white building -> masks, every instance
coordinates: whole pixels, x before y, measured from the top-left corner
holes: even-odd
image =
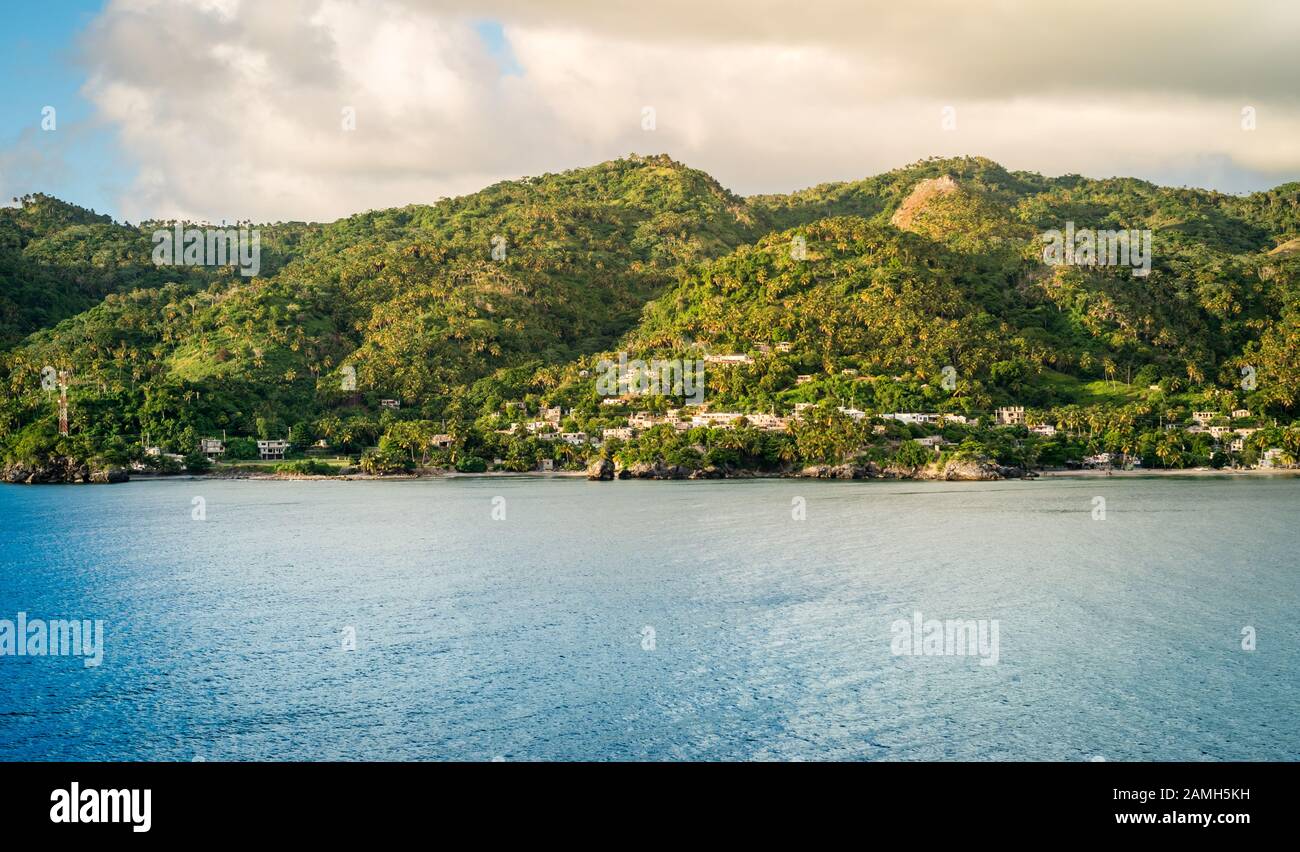
[[[891,419],[906,424],[931,424],[939,422],[940,415],[932,413],[901,412],[897,413],[888,413],[880,415],[884,419]]]
[[[199,451],[210,458],[214,458],[225,453],[224,443],[222,439],[208,438],[202,438],[199,443]]]
[[[997,408],[997,423],[1004,426],[1023,425],[1025,421],[1025,410],[1023,406],[1009,406]]]
[[[692,416],[692,425],[697,426],[704,426],[716,428],[729,428],[739,419],[747,415],[736,412],[707,412]]]
[[[751,426],[759,429],[773,431],[779,431],[784,430],[787,426],[789,422],[785,418],[769,414],[763,414],[757,413],[745,415]]]
[[[1056,428],[1053,424],[1041,423],[1034,426],[1029,429],[1032,433],[1048,437],[1054,436],[1057,432]]]
[[[288,442],[284,440],[258,440],[257,444],[261,460],[268,460],[283,459],[288,447]]]
[[[1260,460],[1260,467],[1267,468],[1282,467],[1282,457],[1283,451],[1278,448],[1270,448],[1264,452]]]

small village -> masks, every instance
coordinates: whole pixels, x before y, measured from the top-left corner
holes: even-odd
[[[947,412],[904,411],[873,413],[857,408],[827,403],[797,402],[785,413],[712,409],[711,404],[686,404],[656,412],[638,406],[646,400],[634,392],[600,399],[598,419],[585,412],[556,405],[541,405],[530,418],[523,403],[507,404],[508,426],[491,430],[497,441],[531,441],[538,449],[531,471],[545,473],[585,466],[589,459],[608,455],[655,430],[683,436],[702,429],[706,434],[745,429],[776,436],[787,436],[817,410],[851,423],[894,450],[909,442],[939,459],[963,446],[961,436],[983,430],[997,430],[1043,442],[1063,437],[1067,423],[1053,422],[1048,412],[1035,412],[1023,406],[1001,406],[989,414],[971,415]],[[1294,459],[1280,447],[1261,447],[1255,465],[1239,461],[1251,437],[1261,431],[1247,408],[1225,412],[1194,410],[1186,421],[1164,423],[1165,432],[1177,431],[1209,441],[1219,469],[1282,469],[1294,466]],[[308,446],[296,446],[287,439],[256,439],[256,463],[274,463],[339,455],[327,438],[319,438]],[[1138,453],[1101,451],[1064,459],[1058,467],[1065,470],[1143,470],[1144,460]],[[455,454],[468,440],[444,431],[423,435],[420,446],[435,457],[442,452],[447,467],[455,467]],[[183,456],[151,445],[131,468],[138,473],[153,470],[163,461],[173,469],[194,466]],[[212,464],[237,463],[225,458],[230,441],[225,436],[200,438],[196,450]],[[482,472],[513,469],[498,455],[484,461]],[[747,355],[710,356],[709,363],[742,364]],[[573,427],[581,421],[607,421],[620,417],[619,425],[605,425],[586,430]],[[382,398],[380,409],[394,414],[401,411],[401,401]],[[546,446],[566,448],[564,453],[545,451]]]

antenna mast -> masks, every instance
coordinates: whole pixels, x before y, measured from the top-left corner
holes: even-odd
[[[67,392],[69,371],[60,371],[59,376],[59,433],[64,436],[69,435],[68,412],[68,399]]]

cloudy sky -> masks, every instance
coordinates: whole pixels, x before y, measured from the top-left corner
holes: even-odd
[[[134,222],[149,217],[329,220],[352,213],[473,191],[496,180],[583,166],[626,154],[666,152],[743,194],[791,190],[826,181],[861,178],[932,155],[981,154],[1016,169],[1095,176],[1134,175],[1167,184],[1249,192],[1300,178],[1300,5],[1295,0],[1034,2],[917,0],[637,0],[52,0],[7,8],[0,73],[0,197],[42,190]]]

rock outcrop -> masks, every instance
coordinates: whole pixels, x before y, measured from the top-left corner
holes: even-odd
[[[882,473],[874,464],[860,465],[846,463],[838,465],[816,465],[803,468],[793,475],[803,478],[845,479],[857,479],[878,478]]]
[[[588,480],[599,481],[608,481],[614,479],[615,475],[615,464],[609,459],[602,458],[593,461],[587,466],[586,476]]]
[[[109,483],[120,483],[130,480],[127,470],[117,467],[110,467],[99,469],[93,469],[85,463],[68,457],[58,457],[41,464],[14,463],[0,470],[0,481],[15,484]]]
[[[619,480],[634,479],[656,479],[660,480],[673,479],[686,479],[692,474],[688,468],[666,464],[660,460],[653,463],[639,462],[629,466],[617,469],[616,476]]]
[[[903,230],[908,230],[918,212],[933,198],[957,191],[959,186],[949,174],[937,178],[925,179],[918,182],[906,198],[895,211],[891,218],[891,224]]]
[[[1005,478],[1003,468],[986,460],[953,460],[941,464],[933,463],[917,470],[913,475],[917,479],[952,481],[998,480]]]

